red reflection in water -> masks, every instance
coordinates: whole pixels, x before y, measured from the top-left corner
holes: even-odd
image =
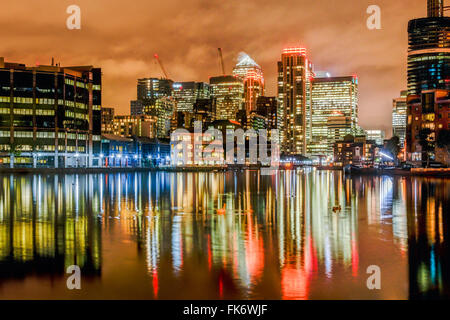
[[[156,271],[157,270],[153,271],[152,278],[153,290],[155,298],[159,297],[158,296],[159,285],[158,282],[158,275]]]
[[[208,267],[210,271],[212,268],[212,258],[211,245],[211,241],[210,236],[208,233],[207,240],[207,245],[208,261]]]
[[[219,293],[221,300],[223,297],[223,281],[222,274],[220,274],[219,277]]]
[[[246,259],[247,270],[248,274],[253,281],[252,282],[260,278],[264,268],[264,246],[262,237],[259,237],[253,228],[253,224],[249,214],[248,213],[250,223],[249,223],[247,228],[248,236],[248,240],[245,246],[246,250],[245,261]]]
[[[355,240],[353,239],[351,243],[352,249],[352,273],[353,277],[356,277],[358,273],[359,263],[359,257],[357,245]],[[352,236],[355,237],[355,235]]]
[[[307,273],[303,269],[299,268],[295,268],[295,266],[286,266],[282,271],[281,278],[282,298],[290,300],[296,299],[297,300],[307,300],[309,293],[309,281]]]

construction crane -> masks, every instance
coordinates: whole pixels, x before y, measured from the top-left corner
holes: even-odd
[[[160,59],[159,58],[158,54],[154,54],[154,57],[158,63],[163,73],[165,78],[163,79],[168,79],[168,75]]]
[[[222,50],[221,48],[218,48],[219,57],[219,61],[221,66],[223,76],[224,74],[225,76],[225,69],[223,57]]]

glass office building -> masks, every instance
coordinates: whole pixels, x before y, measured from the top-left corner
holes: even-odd
[[[210,83],[212,91],[213,105],[216,120],[231,120],[236,121],[238,112],[244,108],[244,85],[241,80],[233,76],[226,76],[210,77]]]
[[[428,17],[411,20],[408,26],[409,42],[408,55],[408,85],[407,108],[406,151],[407,160],[419,160],[423,157],[424,153],[419,142],[419,135],[422,130],[431,129],[430,139],[435,142],[441,129],[448,129],[448,99],[450,88],[450,18],[444,16],[443,0],[428,0]]]
[[[162,97],[172,96],[173,81],[168,79],[148,78],[138,79],[137,88],[137,100],[144,101],[149,100],[153,100]]]
[[[60,65],[28,67],[23,64],[6,62],[0,57],[0,165],[14,167],[88,167],[98,165],[100,156],[101,124],[101,69],[90,66],[70,67],[60,67]]]
[[[347,76],[343,77],[331,77],[315,78],[312,82],[311,104],[312,104],[310,119],[308,124],[309,136],[307,146],[308,156],[331,156],[333,153],[333,145],[335,141],[335,134],[329,135],[328,125],[330,118],[337,117],[344,117],[349,119],[347,130],[343,130],[353,135],[357,135],[358,121],[358,78],[355,76]]]
[[[411,20],[408,27],[409,37],[408,68],[408,95],[419,96],[423,90],[445,89],[450,90],[450,39],[448,35],[450,34],[450,17],[434,17],[432,18],[426,18]]]
[[[175,98],[177,105],[176,110],[179,112],[194,112],[194,106],[197,100],[210,99],[211,93],[210,85],[208,83],[200,82],[195,82],[177,82],[173,84],[173,97]]]
[[[169,79],[147,78],[138,79],[137,88],[137,100],[131,101],[131,115],[147,115],[157,117],[156,130],[156,136],[159,138],[169,138],[171,120],[173,115],[176,110],[176,102],[173,96],[173,81]]]
[[[392,119],[392,135],[398,137],[402,148],[404,147],[404,143],[406,134],[407,107],[406,99],[407,97],[407,91],[402,91],[400,97],[393,100]]]
[[[245,53],[241,52],[238,57],[238,61],[233,71],[233,75],[243,81],[244,85],[244,92],[245,108],[248,118],[252,111],[255,111],[257,107],[257,101],[258,97],[263,96],[265,84],[262,69],[250,56]]]

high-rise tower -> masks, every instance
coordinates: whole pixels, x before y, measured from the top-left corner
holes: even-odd
[[[428,13],[428,17],[442,17],[443,15],[444,7],[443,0],[428,0],[428,6],[427,4]]]
[[[407,102],[406,104],[407,91],[402,91],[400,97],[393,100],[392,119],[392,127],[393,131],[392,132],[393,136],[399,137],[400,143],[403,149],[405,138],[406,133],[407,113]]]
[[[261,68],[250,56],[245,53],[241,52],[238,58],[238,62],[233,70],[233,75],[243,81],[244,87],[245,109],[248,117],[251,112],[256,110],[257,98],[264,95],[264,80],[263,73]]]
[[[358,78],[355,76],[333,77],[317,77],[313,80],[312,85],[310,123],[308,126],[311,132],[307,144],[308,156],[331,156],[333,153],[333,145],[336,139],[341,140],[345,136],[337,136],[334,132],[330,137],[328,124],[330,120],[333,124],[333,118],[349,117],[347,130],[344,134],[351,134],[356,135],[358,127]]]
[[[282,53],[281,59],[278,63],[278,88],[279,108],[278,117],[279,121],[278,125],[281,130],[280,135],[282,152],[289,154],[306,154],[307,119],[311,104],[310,100],[311,94],[312,65],[308,60],[305,48],[294,47],[284,49]]]
[[[210,78],[211,91],[213,99],[213,107],[216,120],[237,120],[239,111],[243,111],[244,93],[244,84],[239,78],[229,75],[213,77]]]
[[[426,160],[430,157],[434,158],[434,152],[424,149],[424,135],[428,135],[427,140],[433,146],[439,138],[440,131],[447,130],[449,126],[448,115],[448,109],[450,97],[450,17],[444,17],[444,5],[442,0],[428,0],[428,17],[409,21],[408,30],[409,37],[408,56],[408,84],[407,107],[406,152],[407,160]]]

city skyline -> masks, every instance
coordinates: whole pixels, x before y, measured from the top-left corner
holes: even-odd
[[[289,300],[331,301],[335,310],[335,301],[396,300],[450,300],[450,33],[450,3],[445,0],[379,0],[375,2],[356,0],[188,0],[135,0],[128,3],[116,0],[39,0],[27,4],[7,3],[0,16],[0,36],[3,40],[0,52],[0,300],[9,301],[16,315],[24,309],[15,300],[48,300],[81,304],[77,310],[84,311],[92,301],[115,301],[112,309],[104,305],[93,309],[135,312],[119,302],[143,304],[146,313],[157,311],[156,318],[179,319],[289,318],[302,310]],[[29,309],[36,313],[49,313],[48,302],[41,308],[34,302]],[[415,312],[414,301],[404,308]],[[350,313],[346,307],[333,313]]]
[[[163,61],[171,79],[175,81],[208,81],[208,77],[221,75],[216,48],[223,47],[226,71],[230,74],[239,52],[245,51],[262,67],[266,80],[266,96],[276,96],[276,65],[283,47],[297,45],[306,47],[313,60],[316,70],[327,70],[334,76],[345,74],[357,74],[360,80],[360,123],[365,129],[380,128],[390,135],[392,99],[406,88],[407,20],[423,16],[427,5],[421,0],[413,0],[407,4],[378,1],[382,16],[382,30],[369,30],[366,26],[368,3],[355,3],[351,7],[336,3],[327,3],[327,11],[323,11],[324,5],[321,0],[311,4],[303,0],[276,7],[271,1],[256,4],[249,0],[246,4],[190,2],[190,8],[177,4],[178,12],[172,15],[168,14],[176,5],[173,1],[150,11],[143,2],[139,7],[143,13],[137,14],[133,8],[119,6],[117,2],[108,1],[109,7],[100,7],[107,2],[99,1],[94,4],[81,0],[78,4],[82,11],[82,30],[70,31],[65,28],[67,2],[49,7],[42,15],[21,20],[27,10],[37,10],[36,4],[32,4],[26,9],[11,4],[10,16],[3,17],[3,23],[11,23],[11,18],[20,12],[18,19],[20,26],[9,32],[2,55],[9,61],[22,61],[28,64],[50,64],[52,56],[64,65],[84,64],[92,61],[102,68],[104,76],[104,106],[114,107],[117,114],[128,114],[130,101],[135,99],[136,78],[160,77],[161,73],[153,58],[156,51]],[[208,18],[200,21],[189,22],[189,29],[182,25],[191,20],[199,6],[208,12]],[[32,30],[39,27],[45,32],[38,36]],[[152,21],[153,14],[168,18]],[[40,7],[45,6],[48,1],[40,1]],[[158,30],[156,36],[147,30]],[[90,44],[90,50],[85,50],[85,44]],[[221,18],[216,12],[226,13]],[[265,14],[271,5],[270,15]],[[54,41],[65,45],[55,46]],[[264,16],[263,22],[257,18]],[[57,18],[46,19],[52,15]],[[145,38],[152,39],[146,43]],[[132,16],[133,24],[129,23]]]

